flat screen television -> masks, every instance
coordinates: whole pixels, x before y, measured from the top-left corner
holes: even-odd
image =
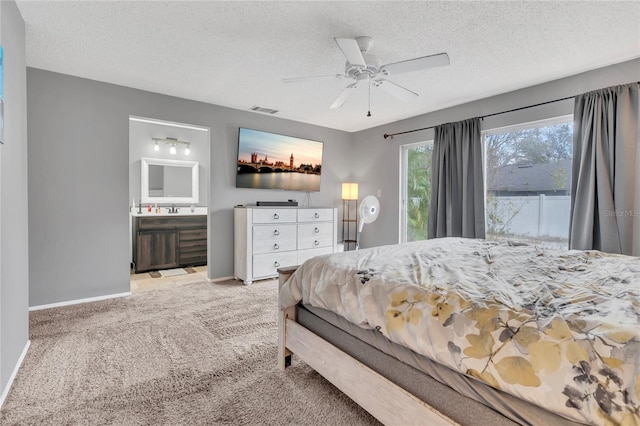
[[[323,148],[322,142],[239,127],[236,184],[237,188],[269,189],[314,192],[320,191]]]

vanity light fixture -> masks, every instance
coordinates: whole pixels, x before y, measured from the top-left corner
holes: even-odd
[[[154,142],[154,146],[153,148],[156,152],[160,151],[160,142],[164,142],[165,144],[169,145],[169,153],[174,156],[177,152],[177,148],[180,143],[186,145],[184,153],[186,155],[190,155],[190,142],[185,141],[181,141],[176,138],[166,137],[168,138],[151,138]]]

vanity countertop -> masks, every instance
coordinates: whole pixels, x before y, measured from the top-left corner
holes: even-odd
[[[151,212],[147,211],[146,207],[143,206],[142,213],[138,213],[138,210],[132,211],[130,213],[131,216],[136,217],[155,217],[178,216],[192,216],[207,215],[207,207],[196,207],[193,213],[190,211],[190,207],[175,207],[178,209],[178,213],[168,213],[168,207],[161,207],[161,213],[155,213],[155,209],[152,208]]]

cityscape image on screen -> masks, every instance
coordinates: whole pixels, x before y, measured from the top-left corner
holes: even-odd
[[[289,190],[311,192],[316,192],[320,190],[320,181],[322,165],[323,142],[316,141],[244,128],[240,128],[238,139],[238,153],[236,187],[243,188]]]

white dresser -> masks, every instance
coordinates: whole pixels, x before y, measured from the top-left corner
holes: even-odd
[[[255,280],[276,277],[278,268],[297,265],[314,256],[337,252],[337,208],[262,207],[249,207],[239,206],[234,208],[234,276],[248,285]]]

